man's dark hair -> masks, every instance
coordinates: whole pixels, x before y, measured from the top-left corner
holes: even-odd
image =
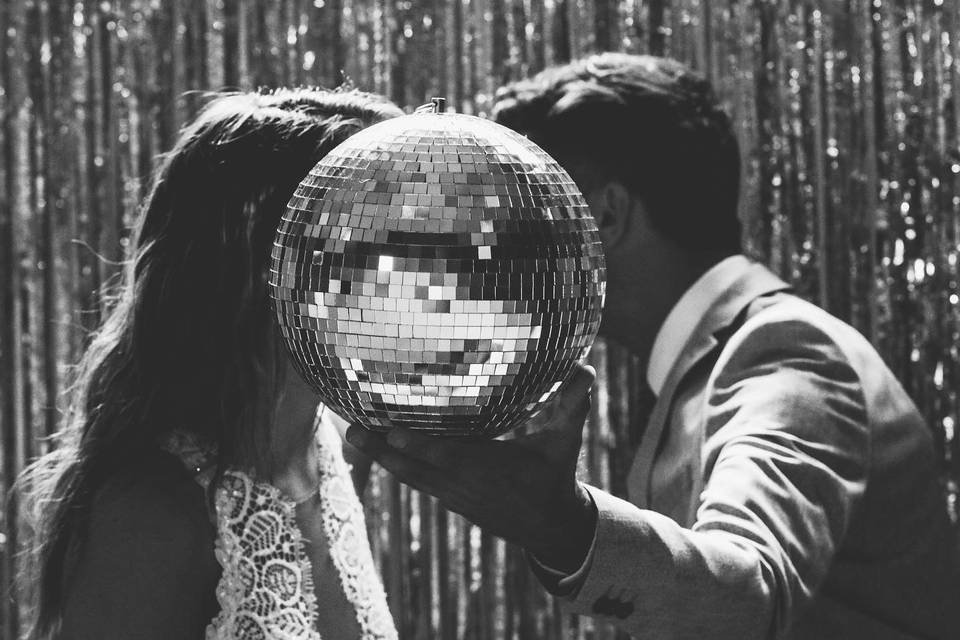
[[[596,187],[601,180],[617,179],[643,202],[656,229],[682,247],[690,250],[731,253],[741,250],[741,226],[737,215],[740,177],[739,148],[731,126],[708,81],[677,61],[658,57],[605,53],[548,69],[531,78],[503,87],[497,94],[493,111],[494,120],[529,136],[578,177],[582,191]]]

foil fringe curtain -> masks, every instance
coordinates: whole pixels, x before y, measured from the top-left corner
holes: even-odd
[[[0,638],[17,638],[23,614],[20,594],[10,592],[14,549],[22,536],[8,487],[27,460],[46,450],[42,438],[57,429],[67,376],[106,301],[97,292],[113,277],[127,245],[129,228],[157,155],[169,148],[179,127],[195,112],[209,90],[352,82],[411,107],[443,94],[454,109],[483,115],[497,86],[550,64],[602,49],[667,54],[688,62],[712,78],[735,119],[746,165],[742,216],[749,249],[796,285],[801,294],[853,323],[872,340],[922,409],[942,454],[942,477],[951,497],[945,506],[956,520],[960,451],[956,431],[960,369],[960,236],[960,4],[952,0],[727,0],[263,0],[0,0],[0,489]],[[403,638],[615,638],[615,631],[591,621],[565,618],[533,581],[519,553],[439,509],[428,499],[376,472],[367,497],[369,530]],[[630,422],[644,415],[646,402],[632,391],[641,371],[617,345],[598,343],[591,356],[602,375],[582,457],[583,475],[619,494],[624,490]]]

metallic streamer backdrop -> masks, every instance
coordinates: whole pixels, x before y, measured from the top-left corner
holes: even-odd
[[[720,3],[703,0],[102,0],[7,0],[0,4],[0,473],[0,592],[9,589],[18,528],[7,488],[26,460],[45,449],[41,437],[56,429],[68,364],[75,362],[104,302],[97,294],[124,254],[129,227],[157,154],[169,148],[178,128],[203,101],[202,90],[304,84],[335,85],[345,78],[409,106],[443,94],[457,110],[483,115],[498,84],[572,57],[607,49],[672,55],[712,77],[736,120],[746,168],[742,213],[749,248],[807,296],[852,323],[872,339],[926,415],[943,453],[943,479],[952,491],[951,513],[956,515],[960,452],[956,429],[960,368],[960,237],[960,4],[951,0],[736,0]],[[614,638],[616,633],[590,621],[565,619],[534,583],[516,551],[466,525],[425,498],[377,473],[367,496],[373,543],[403,638]],[[591,355],[602,375],[582,460],[585,476],[622,493],[631,423],[641,419],[648,402],[634,390],[641,371],[617,345],[599,343]],[[17,597],[0,599],[0,637],[15,638],[21,613]]]

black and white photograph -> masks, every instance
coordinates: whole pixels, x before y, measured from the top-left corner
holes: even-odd
[[[960,640],[960,0],[0,0],[0,640]]]

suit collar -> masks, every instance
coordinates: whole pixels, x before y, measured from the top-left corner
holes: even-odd
[[[714,311],[719,301],[754,265],[744,255],[734,255],[721,260],[697,279],[678,300],[665,319],[658,332],[651,349],[647,372],[647,379],[653,394],[660,395],[673,366],[684,352],[686,344],[696,333],[702,320]],[[726,317],[713,317],[715,321],[722,323],[726,321]]]
[[[706,293],[709,304],[703,305],[700,317],[693,325],[693,329],[685,335],[678,352],[673,353],[673,364],[668,366],[658,397],[670,398],[676,385],[691,367],[718,344],[716,334],[729,327],[743,309],[758,297],[772,292],[790,288],[787,284],[762,265],[748,260],[743,256],[734,256],[743,259],[720,278],[714,278],[714,282],[724,284],[724,288]],[[703,294],[703,282],[709,272],[687,291]],[[696,312],[701,307],[695,303],[685,307]],[[676,308],[682,309],[679,302]],[[728,261],[723,261],[718,267]]]
[[[723,289],[714,295],[710,304],[684,342],[682,348],[667,372],[660,389],[657,400],[632,465],[628,480],[631,500],[643,506],[649,503],[649,484],[653,460],[662,436],[678,386],[694,365],[720,345],[717,334],[730,327],[742,311],[756,298],[774,292],[789,289],[788,285],[765,267],[757,263],[745,261]]]

